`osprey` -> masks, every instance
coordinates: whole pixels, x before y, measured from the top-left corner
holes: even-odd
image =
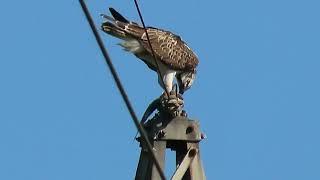
[[[192,86],[196,73],[196,68],[198,64],[198,58],[182,39],[178,36],[168,31],[152,27],[148,27],[146,28],[157,62],[158,62],[160,74],[158,74],[158,81],[161,87],[169,92],[172,91],[174,78],[175,76],[179,87],[179,93],[182,94]],[[140,59],[151,69],[157,72],[157,66],[153,57],[152,51],[149,45],[145,31],[145,29],[134,22],[130,22],[119,13],[111,7],[109,9],[113,17],[102,14],[105,19],[101,26],[102,30],[108,34],[123,40],[119,45],[123,47],[125,51],[131,52]]]

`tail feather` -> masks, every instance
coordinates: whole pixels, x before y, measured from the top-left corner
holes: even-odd
[[[106,21],[102,23],[101,27],[104,32],[106,32],[106,33],[119,38],[124,39],[140,38],[144,32],[143,28],[142,28],[138,25],[135,23],[133,23],[124,18],[122,15],[112,8],[109,8],[110,11],[113,17],[107,15],[101,14],[101,15]]]
[[[115,22],[115,19],[114,18],[104,14],[100,14],[101,17],[106,19],[107,20],[114,22]]]
[[[104,22],[101,27],[103,31],[113,36],[117,37],[121,39],[125,39],[126,37],[126,33],[123,31],[124,30],[118,27],[114,24],[110,22],[106,21],[108,22]]]
[[[125,18],[118,12],[114,9],[110,7],[109,10],[112,15],[116,20],[126,23],[130,23],[130,21],[129,21]]]

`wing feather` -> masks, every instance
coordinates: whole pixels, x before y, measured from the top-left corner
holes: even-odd
[[[170,32],[159,29],[153,28],[148,28],[147,30],[151,44],[156,56],[156,58],[171,68],[177,70],[193,70],[197,66],[199,62],[197,56],[193,52],[186,44],[186,43],[182,41],[180,37]],[[148,43],[147,38],[144,33],[141,38],[141,42],[144,48],[151,54],[151,50]]]
[[[147,30],[152,47],[155,53],[156,58],[171,69],[175,70],[184,71],[189,71],[195,69],[199,62],[197,57],[184,41],[182,41],[180,37],[168,31],[152,27],[148,27]],[[102,15],[109,21],[102,23],[102,29],[107,33],[120,38],[127,39],[133,38],[139,41],[142,46],[143,46],[147,53],[151,54],[152,52],[148,42],[146,34],[144,28],[133,22],[130,22],[126,19],[119,13],[113,9],[109,9],[114,18],[110,17],[106,15]]]

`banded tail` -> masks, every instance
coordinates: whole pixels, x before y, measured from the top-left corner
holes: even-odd
[[[141,38],[145,30],[136,23],[132,22],[129,21],[125,18],[118,12],[114,9],[113,8],[109,8],[110,14],[111,12],[112,17],[104,14],[100,14],[106,21],[102,23],[101,27],[104,32],[118,38],[126,40],[128,39],[135,38]]]

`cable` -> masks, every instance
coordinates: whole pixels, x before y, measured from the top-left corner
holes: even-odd
[[[148,43],[151,50],[151,52],[153,56],[153,58],[157,68],[157,72],[161,79],[161,81],[163,84],[165,91],[166,94],[169,98],[170,93],[165,86],[162,74],[160,70],[158,62],[156,58],[155,53],[153,49],[152,44],[151,44],[149,36],[144,22],[141,11],[140,10],[139,6],[137,2],[137,0],[134,0],[135,5],[140,18],[140,20],[143,26],[144,30],[145,31]]]
[[[103,43],[103,42],[97,30],[92,18],[86,5],[84,1],[85,0],[79,0],[80,3],[83,11],[92,30],[98,44],[107,64],[110,70],[122,97],[133,120],[141,136],[146,143],[149,154],[156,167],[161,178],[161,179],[165,180],[166,179],[164,174],[158,161],[154,153],[153,148],[149,140],[146,132],[140,123],[135,113],[127,95],[123,87],[115,69]]]

